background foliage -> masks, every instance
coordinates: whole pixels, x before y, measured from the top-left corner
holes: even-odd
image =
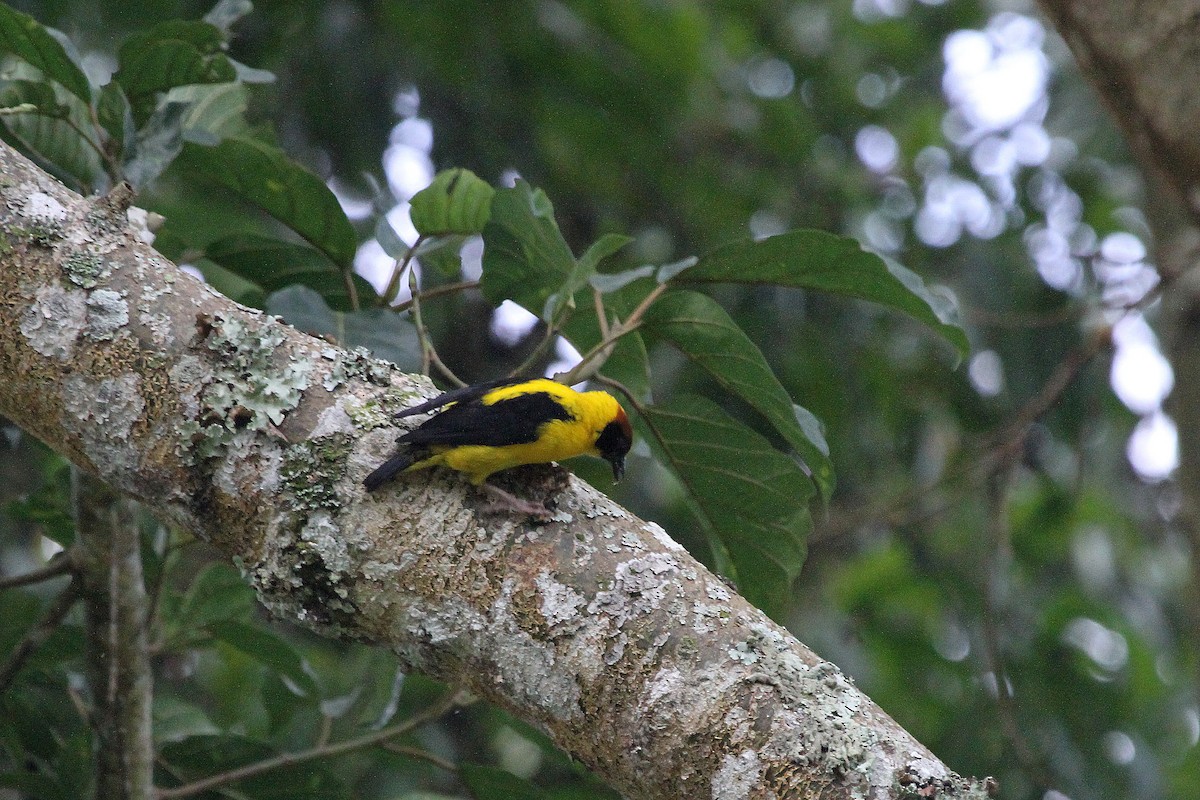
[[[1160,395],[1121,388],[1122,363],[1155,364],[1153,272],[1146,264],[1139,181],[1097,104],[1065,62],[1064,49],[1022,3],[932,2],[516,2],[499,15],[483,2],[274,2],[197,27],[207,3],[66,1],[13,4],[73,41],[88,77],[57,63],[32,63],[63,87],[48,98],[28,55],[7,74],[3,106],[35,105],[41,113],[6,116],[4,133],[76,187],[103,189],[116,167],[145,190],[138,202],[166,217],[155,245],[238,299],[412,367],[420,366],[423,344],[402,319],[380,308],[349,312],[390,287],[382,253],[403,256],[408,201],[438,167],[465,167],[497,187],[518,174],[545,192],[571,259],[612,233],[634,237],[602,263],[607,274],[713,253],[646,325],[648,382],[663,428],[687,416],[678,437],[733,414],[770,453],[819,439],[811,425],[796,439],[704,365],[731,346],[673,347],[673,320],[705,312],[723,331],[744,331],[789,396],[821,420],[837,482],[827,505],[814,505],[807,563],[793,591],[761,595],[801,639],[843,668],[898,721],[959,772],[996,775],[1009,798],[1187,797],[1200,778],[1195,690],[1197,627],[1189,549],[1173,522],[1178,509]],[[162,786],[284,752],[347,739],[426,708],[438,688],[402,674],[387,654],[324,641],[266,620],[232,567],[214,563],[202,546],[146,521],[147,574],[155,599],[155,732],[163,758]],[[607,792],[522,724],[474,705],[408,736],[409,753],[364,749],[236,787],[250,797],[603,797]],[[746,268],[720,248],[796,228],[850,235],[957,297],[972,350],[965,362],[930,326],[875,305],[779,280],[711,285],[701,278]],[[88,777],[88,731],[77,710],[82,633],[69,616],[0,696],[0,784],[35,797],[82,797]],[[34,567],[71,537],[64,464],[9,428],[0,455],[2,574]],[[445,364],[468,382],[505,373],[528,359],[543,334],[510,335],[492,303],[517,291],[484,287],[422,302],[423,321]],[[722,548],[694,520],[724,513],[689,497],[686,482],[639,450],[616,488],[594,464],[573,467],[718,566]],[[52,600],[45,586],[0,592],[0,653],[8,652]],[[478,249],[467,242],[465,275],[457,273],[456,242],[418,257],[425,292],[477,275]],[[780,556],[766,535],[748,538],[743,563],[800,565],[796,547]],[[81,147],[76,130],[98,121],[114,146]],[[1004,109],[1001,80],[1031,83],[1026,102]],[[517,243],[536,223],[491,217]],[[93,96],[94,121],[82,105],[111,72],[123,90]],[[316,174],[331,184],[350,217],[321,197]],[[270,176],[283,193],[263,194],[244,175]],[[819,256],[842,245],[803,239]],[[612,369],[641,363],[637,349]],[[524,305],[541,315],[548,297]]]

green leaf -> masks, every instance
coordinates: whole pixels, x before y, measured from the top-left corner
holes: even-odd
[[[226,620],[211,623],[206,627],[216,638],[287,678],[295,688],[292,690],[303,696],[314,697],[317,693],[317,688],[312,678],[305,670],[303,660],[293,647],[283,639],[268,631],[239,621]]]
[[[477,800],[545,800],[545,793],[532,783],[500,768],[464,762],[460,766],[460,776]]]
[[[176,619],[171,620],[177,627],[187,631],[193,631],[221,621],[247,619],[251,616],[255,601],[253,591],[233,567],[223,563],[213,563],[204,568],[191,584],[183,597]]]
[[[600,263],[634,241],[633,238],[622,234],[606,233],[590,246],[578,259],[578,263],[581,270],[586,273],[587,279],[579,283],[576,289],[581,288],[594,274]]]
[[[604,235],[590,246],[574,265],[561,287],[548,298],[541,315],[545,321],[553,323],[561,319],[563,308],[574,307],[575,295],[588,284],[595,274],[599,263],[634,240],[627,236],[609,233]]]
[[[156,692],[152,701],[152,729],[154,740],[157,744],[179,741],[190,736],[219,734],[220,730],[203,709],[182,700]]]
[[[593,274],[589,280],[589,284],[594,288],[604,294],[617,291],[638,280],[653,276],[657,269],[652,265],[644,265],[644,266],[622,272],[609,274]]]
[[[663,295],[649,309],[643,319],[643,328],[648,334],[668,341],[705,370],[724,388],[750,405],[763,415],[801,457],[811,470],[813,478],[825,499],[831,498],[835,483],[834,473],[823,437],[813,441],[797,418],[796,406],[775,375],[763,354],[720,305],[706,295],[690,291],[674,291]]]
[[[675,277],[678,282],[728,282],[750,284],[771,284],[830,292],[872,301],[901,311],[933,328],[956,347],[961,358],[970,350],[966,334],[959,324],[957,310],[951,300],[933,293],[916,274],[896,263],[864,250],[856,240],[817,230],[797,230],[758,241],[728,244],[702,256],[696,264]]]
[[[186,141],[179,161],[184,170],[195,178],[220,184],[289,227],[328,257],[337,266],[347,268],[352,264],[357,245],[355,232],[336,197],[320,179],[291,160],[278,148],[253,139],[233,136],[212,147]]]
[[[72,795],[68,792],[49,776],[43,774],[28,772],[13,772],[9,773],[0,773],[0,787],[17,790],[19,796],[31,800],[71,800]]]
[[[108,135],[109,141],[117,145],[114,151],[119,156],[132,146],[136,130],[129,103],[119,83],[111,81],[100,89],[96,107],[97,119]]]
[[[236,70],[223,52],[224,38],[220,30],[204,22],[174,20],[159,24],[146,31],[134,34],[122,44],[118,56],[120,67],[114,78],[123,87],[138,121],[146,119],[155,108],[156,95],[175,87],[196,84],[217,84],[236,81]]]
[[[397,261],[402,260],[409,250],[408,246],[392,226],[386,215],[380,215],[374,230],[374,237],[386,255]]]
[[[251,12],[253,8],[252,0],[221,0],[203,17],[203,21],[218,29],[224,36],[228,37],[233,24]]]
[[[430,185],[412,197],[410,215],[413,224],[419,233],[427,236],[453,234],[471,235],[481,233],[490,216],[490,206],[496,190],[468,169],[454,168],[438,173]]]
[[[242,234],[223,238],[209,244],[204,251],[204,257],[239,276],[256,284],[269,294],[293,285],[303,285],[317,291],[333,309],[349,311],[352,307],[343,272],[322,253],[308,246],[290,243],[252,234]],[[374,297],[374,288],[358,275],[353,275],[359,299]]]
[[[491,217],[483,232],[485,246],[481,282],[481,290],[487,300],[497,306],[506,299],[511,299],[535,314],[542,314],[550,297],[560,290],[573,273],[576,262],[554,219],[552,205],[543,191],[532,187],[524,181],[518,181],[514,188],[497,190],[492,202]]]
[[[158,177],[181,152],[183,120],[189,109],[185,103],[167,102],[158,107],[143,127],[137,130],[135,142],[123,169],[125,178],[135,187],[141,189]]]
[[[0,653],[11,653],[17,644],[38,621],[41,611],[41,605],[35,596],[23,591],[0,591]]]
[[[90,104],[92,91],[88,78],[69,56],[62,44],[32,17],[14,10],[6,5],[0,3],[0,52],[11,53],[37,69],[46,77],[55,81],[85,104]]]
[[[462,274],[462,260],[461,251],[470,237],[457,235],[427,238],[418,245],[415,256],[423,268],[431,268],[444,277],[451,280],[459,279]],[[433,276],[426,273],[422,273],[426,280],[431,280]]]
[[[80,188],[89,192],[96,187],[104,174],[101,160],[94,144],[79,131],[92,130],[89,108],[75,97],[44,82],[21,79],[6,81],[0,86],[0,107],[13,109],[14,113],[4,114],[2,118],[5,125],[24,147],[46,161],[52,169],[72,178]]]
[[[777,618],[786,608],[792,583],[803,565],[811,520],[807,505],[814,492],[811,481],[791,459],[775,450],[765,438],[736,421],[710,401],[693,395],[681,395],[664,404],[645,408],[645,421],[651,432],[650,445],[679,478],[695,511],[728,551],[740,591],[749,600]]]
[[[289,324],[307,333],[327,336],[346,348],[365,347],[376,357],[389,360],[408,371],[418,369],[421,362],[420,351],[415,329],[408,319],[389,310],[377,308],[348,313],[334,312],[314,290],[302,286],[293,286],[272,294],[267,298],[266,309],[270,313],[279,315]]]
[[[165,103],[179,102],[188,104],[189,108],[181,127],[198,142],[201,134],[211,136],[213,145],[223,139],[246,134],[250,127],[245,118],[248,102],[247,90],[241,82],[214,84],[199,84],[175,87],[168,91],[164,99]]]

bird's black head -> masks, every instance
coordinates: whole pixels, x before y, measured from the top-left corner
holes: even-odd
[[[620,481],[624,471],[625,457],[632,445],[633,432],[628,418],[623,409],[618,406],[616,417],[604,427],[596,441],[596,448],[601,456],[611,464],[615,481]]]

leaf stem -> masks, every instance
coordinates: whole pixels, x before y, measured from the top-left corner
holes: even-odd
[[[421,299],[426,300],[443,295],[476,288],[480,285],[478,281],[464,281],[455,283],[438,286],[423,291]],[[410,299],[399,304],[392,306],[392,310],[397,313],[402,313],[410,308],[413,304],[414,300]]]
[[[414,324],[417,333],[422,355],[422,374],[428,376],[431,366],[436,367],[445,379],[460,388],[467,385],[441,360],[428,336],[428,332],[425,328],[421,312],[420,299],[420,289],[417,283],[415,271],[409,270],[409,284],[411,296],[411,306]]]
[[[624,322],[618,320],[610,326],[606,320],[600,293],[593,288],[597,316],[602,336],[601,341],[589,350],[569,372],[557,374],[554,378],[570,386],[593,377],[603,365],[611,353],[616,342],[622,337],[638,329],[641,325],[641,319],[653,303],[667,288],[668,284],[658,284],[650,293],[648,293]]]

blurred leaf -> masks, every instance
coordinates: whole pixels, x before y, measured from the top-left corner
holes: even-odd
[[[352,307],[342,270],[331,262],[324,253],[304,245],[290,243],[253,234],[240,234],[223,238],[211,243],[205,248],[204,256],[215,263],[262,288],[268,294],[297,284],[308,287],[319,293],[329,306],[346,312]],[[374,290],[369,283],[355,274],[352,278],[356,284],[360,299],[374,296]]]
[[[482,232],[485,244],[481,290],[487,300],[497,307],[506,299],[512,299],[536,315],[542,315],[549,299],[567,282],[576,266],[576,262],[554,219],[552,205],[543,191],[532,187],[526,181],[518,181],[514,188],[498,190],[493,198],[490,219]]]
[[[158,177],[181,152],[183,121],[189,109],[187,104],[168,101],[156,109],[147,122],[137,131],[133,147],[123,168],[125,178],[136,188],[143,188]]]
[[[34,19],[0,3],[0,52],[12,53],[37,69],[48,78],[55,81],[85,104],[91,104],[91,86],[84,73],[69,56],[62,44]]]
[[[123,154],[132,144],[136,131],[131,109],[119,82],[111,81],[100,90],[96,106],[96,119],[106,132],[111,142],[117,146],[112,151],[118,155]]]
[[[619,290],[640,279],[655,275],[656,268],[650,264],[638,268],[617,273],[605,274],[595,274],[590,277],[589,284],[603,294],[607,294]]]
[[[152,718],[152,729],[155,743],[160,745],[165,743],[179,741],[191,736],[212,735],[220,733],[219,729],[203,709],[183,700],[156,692],[153,697]]]
[[[551,294],[542,310],[542,318],[548,322],[560,321],[562,308],[574,305],[576,294],[587,285],[596,272],[597,265],[604,259],[618,251],[633,240],[629,237],[612,233],[604,235],[590,246],[571,269],[567,277],[558,290]]]
[[[22,145],[39,157],[47,161],[52,168],[72,177],[86,191],[92,191],[103,174],[103,166],[94,142],[80,132],[92,130],[89,109],[76,98],[48,84],[30,80],[6,80],[0,87],[0,107],[14,109],[14,113],[9,113],[0,118]]]
[[[896,263],[864,250],[857,240],[816,230],[796,230],[758,241],[738,242],[723,246],[701,257],[694,266],[675,277],[678,282],[726,282],[750,284],[771,284],[836,293],[871,301],[897,309],[932,327],[955,346],[961,358],[969,352],[970,347],[953,302],[929,290],[919,276]]]
[[[374,237],[386,255],[397,261],[402,260],[407,254],[409,248],[392,226],[386,215],[380,215],[375,228]]]
[[[227,38],[233,25],[253,10],[252,0],[220,0],[203,18],[204,22],[214,26]]]
[[[281,316],[287,323],[307,333],[326,336],[347,348],[365,347],[377,357],[389,360],[403,368],[412,370],[420,367],[420,351],[415,329],[408,319],[387,309],[373,309],[345,313],[333,311],[315,291],[306,287],[294,286],[269,295],[266,305],[267,312]]]
[[[56,481],[52,481],[43,485],[23,499],[11,501],[4,509],[13,519],[37,523],[41,526],[41,532],[48,538],[65,548],[74,542],[75,528],[64,485]]]
[[[795,405],[758,348],[718,303],[705,295],[690,291],[672,291],[655,300],[643,319],[646,333],[669,341],[689,358],[711,374],[719,384],[760,412],[800,455],[811,470],[815,482],[826,500],[832,496],[835,480],[824,439],[812,440],[798,419]]]
[[[452,234],[471,235],[481,233],[490,216],[490,206],[496,190],[469,170],[460,167],[439,172],[430,185],[412,197],[410,215],[413,225],[419,233],[427,236]]]
[[[147,30],[135,33],[121,45],[118,55],[120,67],[113,77],[124,89],[137,121],[145,120],[155,109],[157,94],[179,86],[230,82],[236,79],[235,69],[223,51],[224,37],[221,31],[205,22],[176,20],[161,23]]]
[[[185,593],[176,619],[171,621],[182,630],[191,631],[206,627],[216,622],[248,619],[252,613],[255,601],[253,591],[233,567],[223,563],[212,563],[203,569],[191,584]]]
[[[606,233],[591,245],[579,258],[579,267],[586,274],[587,278],[575,287],[576,291],[592,278],[599,264],[605,259],[613,255],[632,242],[633,238],[622,234]]]
[[[545,794],[532,783],[500,768],[464,762],[460,766],[460,776],[477,800],[545,800]]]
[[[321,180],[291,160],[277,147],[244,137],[231,137],[212,147],[185,141],[179,163],[191,179],[218,183],[286,225],[330,258],[337,266],[347,268],[352,264],[357,247],[357,237],[338,200]]]
[[[68,792],[48,775],[30,772],[12,773],[0,773],[0,787],[17,790],[21,797],[31,800],[74,800],[74,796]]]
[[[462,271],[462,261],[461,252],[464,245],[471,237],[459,235],[432,237],[422,242],[417,248],[416,257],[423,267],[431,267],[439,274],[448,279],[457,279],[461,277]],[[423,277],[433,277],[423,273]]]
[[[786,606],[791,587],[804,562],[811,519],[807,505],[814,492],[811,481],[791,459],[775,450],[765,438],[737,422],[712,402],[696,396],[680,395],[661,405],[645,407],[645,420],[652,431],[651,446],[678,476],[700,518],[728,550],[739,589],[747,599],[777,618]]]
[[[0,653],[11,653],[16,645],[40,617],[41,605],[35,596],[25,591],[8,590],[0,593]]]
[[[284,676],[306,697],[316,697],[317,688],[312,678],[305,670],[303,661],[299,654],[286,640],[267,630],[234,620],[225,620],[207,624],[208,630],[218,639]]]
[[[181,126],[194,140],[200,141],[199,133],[210,135],[214,144],[222,139],[245,134],[250,130],[245,117],[248,101],[246,86],[238,82],[214,84],[199,84],[174,87],[165,96],[165,103],[179,102],[187,104],[189,108]]]

